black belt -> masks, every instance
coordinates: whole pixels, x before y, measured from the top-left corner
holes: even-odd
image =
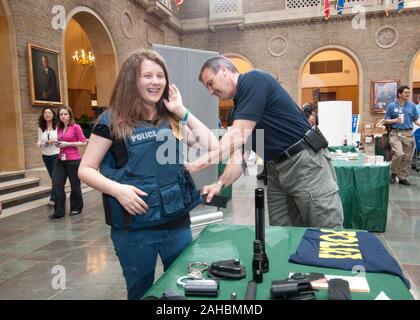
[[[412,128],[404,129],[392,128],[392,130],[399,131],[409,131],[414,129]]]
[[[305,149],[307,145],[303,139],[302,139],[298,141],[298,142],[291,146],[274,159],[272,160],[274,164],[277,164],[292,157],[293,156]]]

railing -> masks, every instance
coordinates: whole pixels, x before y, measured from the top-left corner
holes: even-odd
[[[210,29],[212,32],[219,28],[226,28],[237,27],[242,30],[250,26],[264,25],[272,23],[322,18],[324,18],[324,0],[285,0],[285,8],[280,10],[268,11],[250,12],[244,13],[244,7],[243,0],[208,0],[209,6],[209,17],[197,18],[189,19],[185,16],[182,22],[182,30],[187,31],[203,30]],[[366,14],[385,12],[385,0],[344,0],[344,7],[343,12],[344,16],[360,14],[361,10],[354,10],[355,7],[362,6]],[[404,4],[405,10],[410,10],[414,8],[420,8],[420,0],[404,0]],[[330,0],[330,13],[331,17],[337,17],[337,0]],[[396,11],[398,0],[390,0],[389,4],[392,15]]]
[[[321,0],[286,0],[286,10],[290,10],[303,9],[317,8],[321,9]]]
[[[209,0],[209,20],[233,19],[243,18],[243,0]]]

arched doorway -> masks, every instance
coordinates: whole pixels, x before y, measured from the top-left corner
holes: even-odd
[[[224,56],[231,60],[240,73],[244,73],[254,69],[253,65],[248,59],[241,55],[233,53],[227,53],[229,54],[224,54]],[[233,101],[232,99],[224,101],[220,100],[219,101],[219,117],[222,123],[222,125],[225,129],[227,126],[229,110],[233,107]]]
[[[324,47],[310,54],[303,64],[299,76],[299,101],[300,105],[309,102],[316,105],[318,101],[326,101],[339,100],[352,101],[352,114],[362,114],[361,96],[362,97],[360,82],[361,84],[361,77],[360,64],[353,54],[346,49],[338,47]]]
[[[89,116],[93,115],[96,106],[101,107],[107,107],[111,96],[113,85],[117,75],[117,62],[114,45],[109,30],[100,16],[95,12],[89,8],[83,7],[77,7],[71,11],[67,17],[67,24],[66,31],[64,35],[64,47],[66,66],[66,74],[69,103],[73,110],[76,118],[80,118],[84,114]],[[80,53],[83,48],[87,54],[91,50],[95,58],[95,63],[92,65],[82,65],[74,63],[72,58],[76,50]]]
[[[0,3],[0,77],[1,84],[0,89],[0,106],[1,110],[0,115],[0,171],[21,170],[25,168],[24,156],[21,109],[19,95],[19,89],[17,65],[17,54],[15,41],[14,22],[6,0],[2,0]]]

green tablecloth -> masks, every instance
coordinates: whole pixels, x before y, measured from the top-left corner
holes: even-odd
[[[337,176],[337,183],[339,187],[339,192],[343,206],[344,212],[344,228],[359,229],[378,232],[384,232],[386,227],[387,217],[389,186],[389,166],[368,166],[364,165],[364,157],[360,156],[358,161],[348,161],[336,160],[332,162]]]
[[[252,279],[252,244],[255,237],[255,228],[251,226],[244,226],[219,224],[208,226],[161,277],[144,296],[152,295],[160,297],[166,289],[172,289],[183,296],[183,289],[177,286],[176,279],[187,274],[187,267],[189,263],[203,261],[210,263],[220,260],[239,258],[246,269],[246,278],[239,280],[221,280],[220,285],[220,293],[217,299],[225,299],[229,300],[232,292],[236,292],[239,301],[244,298],[248,281]],[[290,272],[317,272],[330,275],[336,275],[355,276],[349,271],[336,269],[322,268],[291,263],[287,262],[289,258],[296,250],[306,228],[282,227],[266,227],[266,251],[270,265],[270,271],[265,273],[263,283],[257,285],[257,299],[261,300],[270,299],[269,291],[271,286],[271,281],[284,279],[288,277]],[[383,273],[367,273],[366,277],[370,288],[370,293],[352,293],[353,300],[372,300],[383,290],[392,300],[403,299],[413,299],[409,291],[400,278],[394,275]],[[328,299],[328,290],[320,289],[316,294],[317,299]],[[204,278],[208,278],[206,272]]]
[[[338,152],[336,151],[340,150],[345,153],[348,152],[357,152],[357,150],[354,146],[350,145],[352,146],[328,146],[328,151],[333,152]]]

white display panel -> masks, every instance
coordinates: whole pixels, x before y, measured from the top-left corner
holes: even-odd
[[[344,138],[347,137],[347,144],[352,144],[352,101],[325,101],[323,102],[318,102],[318,113],[319,127],[322,132],[328,141],[330,146],[342,146],[344,143]]]

